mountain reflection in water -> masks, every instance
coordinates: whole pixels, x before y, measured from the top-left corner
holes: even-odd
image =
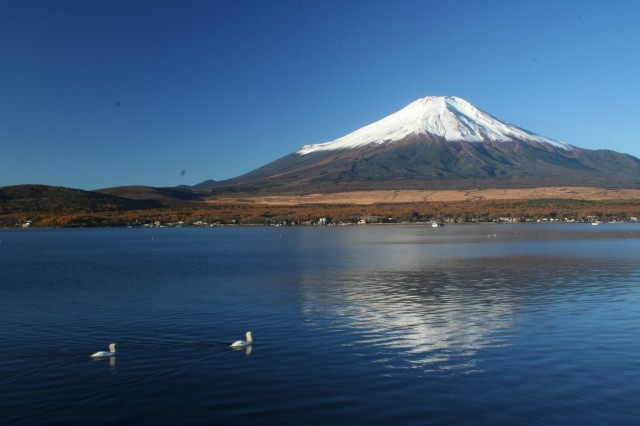
[[[579,299],[581,309],[597,305],[601,287],[607,287],[607,295],[616,290],[624,293],[627,284],[639,278],[629,273],[636,268],[623,260],[612,267],[611,260],[566,256],[502,256],[467,258],[462,262],[440,260],[408,270],[375,270],[337,276],[323,283],[312,277],[304,277],[305,298],[304,311],[309,317],[325,319],[321,325],[339,333],[347,329],[358,338],[349,344],[378,348],[379,361],[398,369],[400,359],[404,358],[406,367],[422,368],[424,372],[433,371],[479,372],[476,357],[481,349],[509,345],[515,327],[528,327],[530,321],[543,321],[550,316],[567,314]]]

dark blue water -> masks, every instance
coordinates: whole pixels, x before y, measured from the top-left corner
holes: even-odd
[[[0,230],[0,424],[418,424],[638,424],[640,417],[640,226],[603,224],[595,228],[589,225],[415,226],[382,226],[319,228],[249,228],[66,230]],[[243,338],[246,330],[253,331],[254,343],[250,349],[232,350],[229,342]],[[117,356],[95,361],[88,355],[107,348],[110,342],[117,342]]]

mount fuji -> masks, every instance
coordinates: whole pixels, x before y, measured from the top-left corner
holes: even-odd
[[[571,146],[527,131],[518,127],[505,123],[490,115],[481,111],[463,99],[455,97],[427,97],[416,100],[401,110],[345,136],[330,142],[302,147],[297,153],[303,155],[313,152],[334,150],[351,149],[370,144],[392,143],[412,135],[431,135],[449,142],[463,141],[468,142],[505,142],[526,141],[544,143],[571,151]]]
[[[432,96],[418,99],[397,112],[335,140],[319,144],[305,145],[295,152],[241,176],[213,184],[217,188],[232,187],[238,190],[263,190],[273,192],[301,191],[330,192],[349,190],[397,189],[443,189],[510,188],[552,186],[640,187],[640,160],[632,156],[608,150],[593,150],[585,149],[542,136],[505,122],[477,108],[466,100],[456,97]],[[195,188],[209,187],[203,183]]]

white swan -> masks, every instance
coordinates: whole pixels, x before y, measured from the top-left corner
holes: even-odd
[[[109,357],[114,356],[116,353],[116,348],[115,350],[116,344],[112,342],[109,346],[109,352],[103,351],[99,351],[89,356],[93,358]]]
[[[229,346],[231,347],[238,348],[248,346],[252,344],[252,338],[251,331],[247,331],[246,334],[246,341],[244,340],[239,340],[234,342]]]

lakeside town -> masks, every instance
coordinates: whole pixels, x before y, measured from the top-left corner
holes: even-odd
[[[637,216],[621,217],[603,217],[591,215],[583,217],[514,217],[510,216],[490,217],[473,217],[413,218],[409,220],[400,219],[390,216],[363,216],[357,220],[347,221],[341,220],[337,221],[330,217],[322,217],[301,221],[272,219],[265,217],[259,222],[243,222],[237,219],[210,222],[205,220],[166,222],[159,220],[138,220],[120,225],[105,225],[105,227],[153,228],[176,227],[209,227],[232,226],[271,226],[275,227],[298,226],[357,226],[383,224],[403,224],[420,225],[436,227],[442,227],[446,225],[484,223],[489,224],[548,223],[589,223],[595,225],[610,223],[636,223],[640,221]],[[21,223],[16,222],[13,227],[21,228],[44,227],[34,220],[28,220]],[[96,227],[90,221],[73,223],[66,227]]]

